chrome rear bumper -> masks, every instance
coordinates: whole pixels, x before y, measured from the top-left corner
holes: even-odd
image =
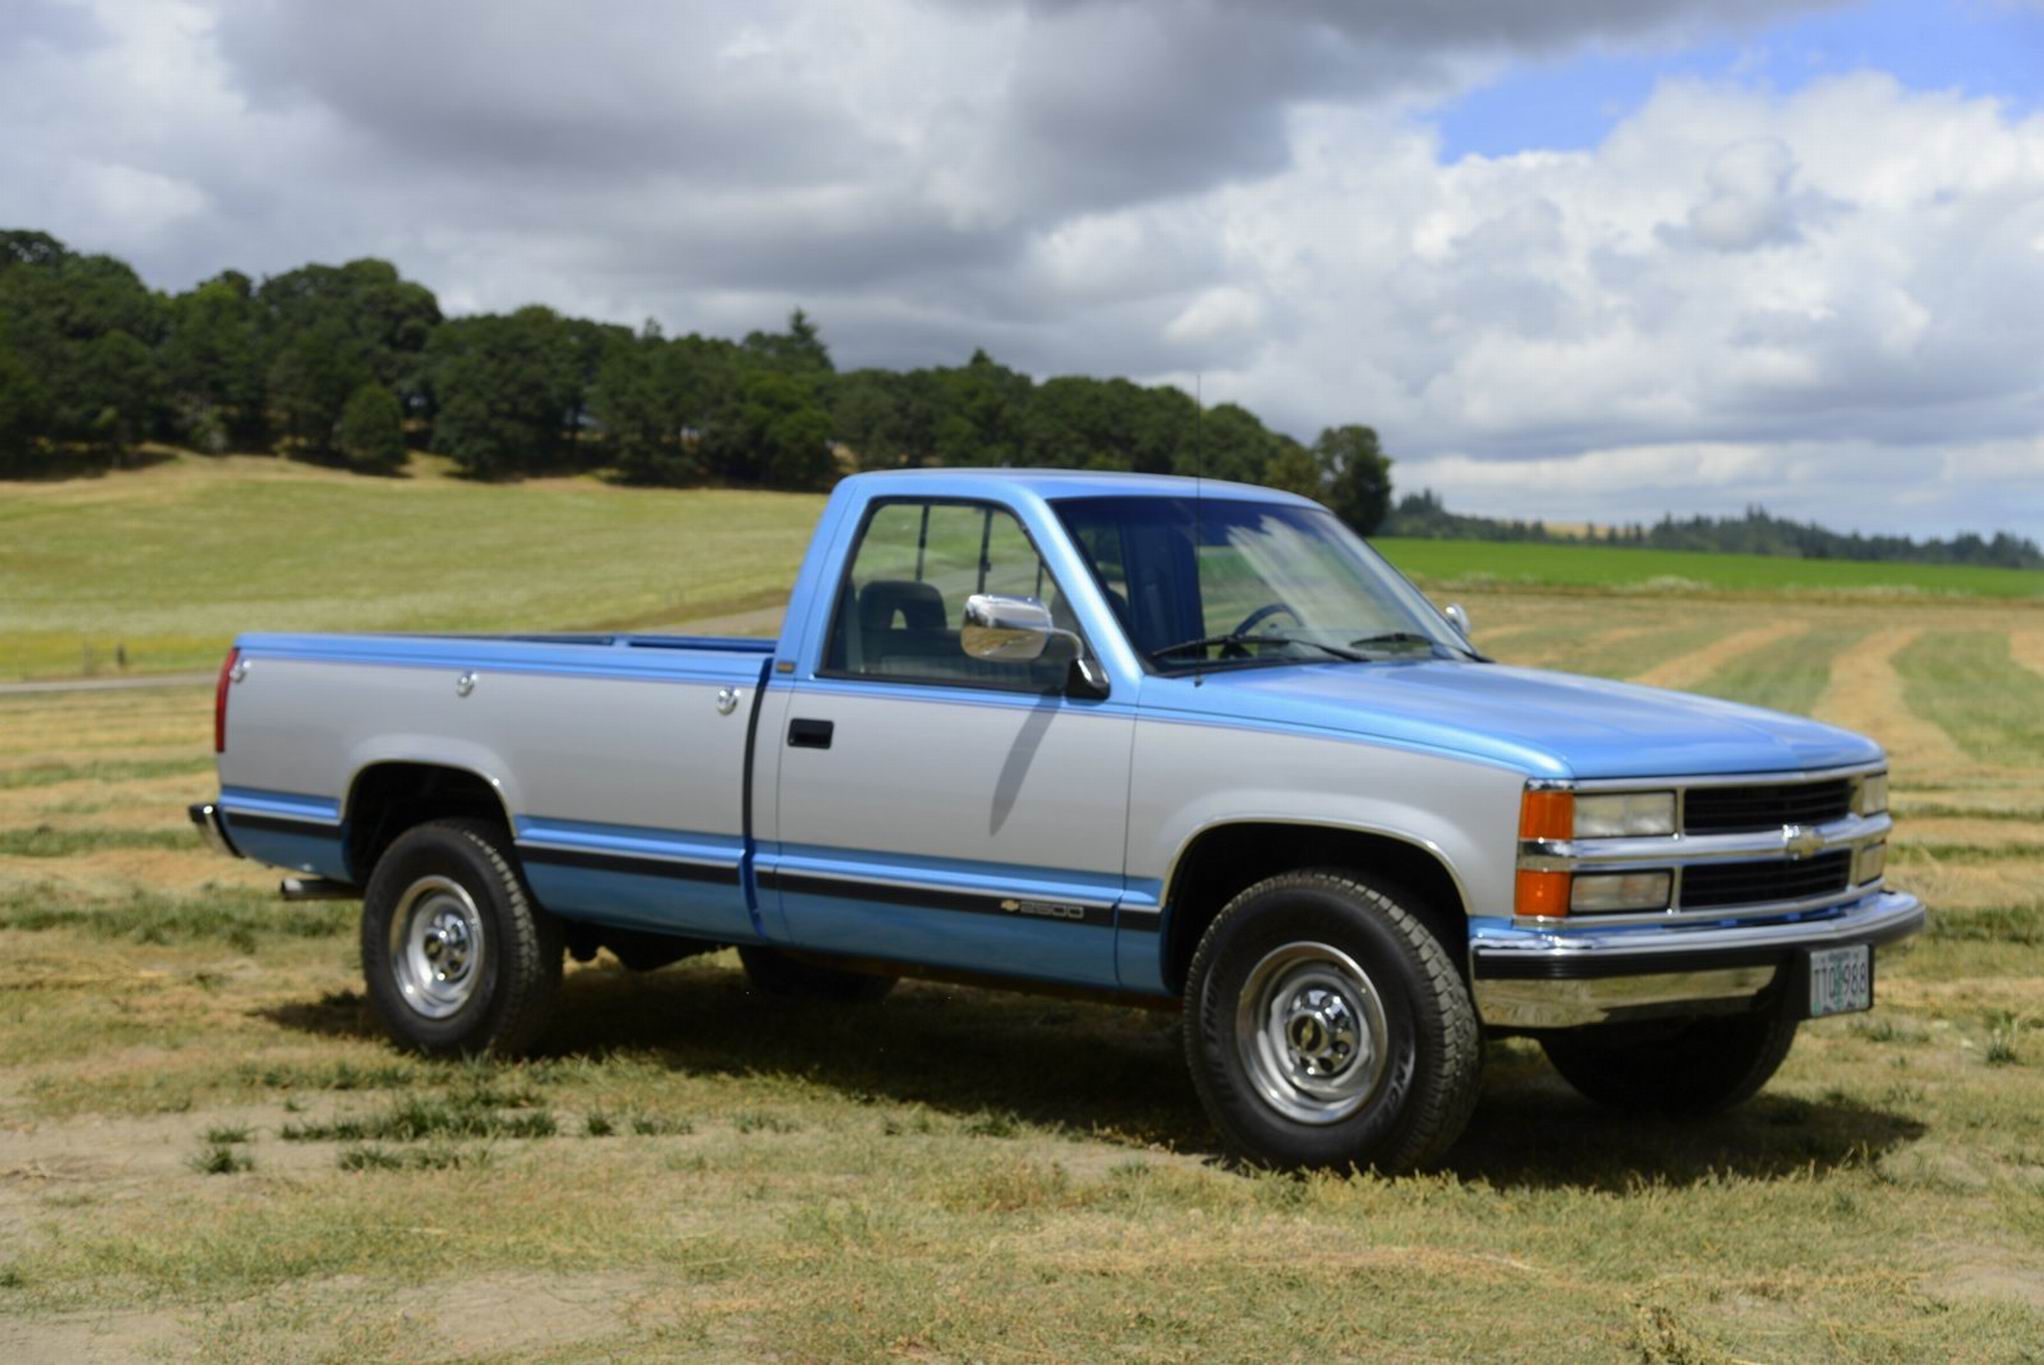
[[[1471,975],[1477,1009],[1486,1026],[1502,1028],[1539,1029],[1566,1028],[1627,1018],[1744,1009],[1773,985],[1781,968],[1803,949],[1859,944],[1890,945],[1920,931],[1926,918],[1919,899],[1900,891],[1880,891],[1848,905],[1835,915],[1783,923],[1639,928],[1525,928],[1504,921],[1471,925]]]
[[[217,805],[209,801],[188,805],[188,815],[193,824],[198,827],[206,843],[217,852],[227,856],[238,858],[242,856],[233,844],[226,831]]]

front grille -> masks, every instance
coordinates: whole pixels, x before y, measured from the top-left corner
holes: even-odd
[[[1783,860],[1692,865],[1683,870],[1680,894],[1681,909],[1691,910],[1806,899],[1844,891],[1850,883],[1852,852],[1841,850],[1802,861]]]
[[[1684,833],[1709,834],[1764,830],[1791,824],[1818,825],[1844,817],[1851,811],[1852,785],[1850,778],[1789,785],[1745,785],[1690,788],[1684,798]]]

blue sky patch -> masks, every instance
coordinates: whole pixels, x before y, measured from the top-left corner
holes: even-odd
[[[1449,163],[1467,155],[1502,156],[1535,149],[1580,150],[1598,145],[1615,124],[1644,103],[1659,80],[1681,77],[1730,80],[1787,94],[1817,79],[1868,69],[1883,71],[1913,89],[1956,89],[1970,96],[1993,95],[2016,117],[2036,111],[2044,88],[2044,9],[2010,0],[1953,0],[1942,4],[1911,0],[1875,0],[1741,31],[1682,48],[1588,49],[1569,59],[1513,65],[1498,79],[1427,115],[1442,132],[1441,158]]]

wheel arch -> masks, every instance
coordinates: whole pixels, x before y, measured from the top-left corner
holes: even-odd
[[[1374,877],[1410,894],[1415,903],[1407,907],[1440,939],[1452,959],[1466,968],[1467,921],[1473,902],[1461,877],[1438,845],[1413,836],[1359,825],[1288,818],[1241,818],[1215,822],[1192,833],[1174,858],[1162,889],[1161,973],[1170,992],[1181,993],[1195,951],[1208,926],[1238,893],[1272,876],[1312,867],[1339,868]]]
[[[515,823],[499,782],[477,770],[457,764],[425,760],[383,759],[363,764],[350,779],[342,809],[346,863],[357,885],[365,884],[382,852],[404,831],[429,820],[466,816],[490,819],[515,833]]]

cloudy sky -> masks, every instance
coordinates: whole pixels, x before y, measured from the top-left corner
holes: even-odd
[[[180,289],[225,267],[272,273],[307,261],[387,256],[458,312],[544,302],[569,312],[732,335],[809,307],[844,366],[958,363],[977,345],[1038,376],[1078,372],[1186,383],[1200,372],[1209,401],[1238,400],[1295,435],[1358,419],[1382,431],[1402,488],[1431,485],[1468,510],[1570,519],[1736,510],[1749,502],[1862,530],[2044,529],[2044,4],[2037,0],[1371,0],[861,0],[857,3],[459,0],[0,0],[0,219],[129,258],[155,286]]]

